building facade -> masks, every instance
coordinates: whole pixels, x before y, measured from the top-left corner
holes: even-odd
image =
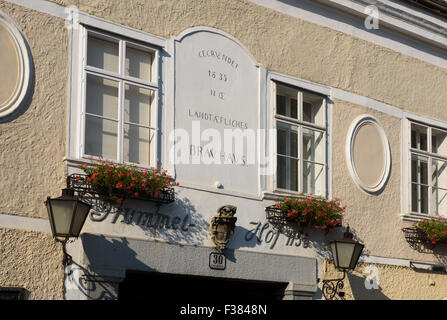
[[[396,1],[337,0],[299,1],[243,0],[219,1],[1,0],[0,5],[0,75],[0,172],[2,195],[0,203],[0,288],[3,296],[16,291],[25,299],[119,299],[152,298],[155,283],[158,296],[182,297],[190,293],[190,284],[197,287],[195,295],[213,297],[212,290],[218,283],[237,296],[279,299],[323,299],[322,280],[339,277],[326,244],[341,237],[347,226],[365,247],[357,268],[344,279],[345,299],[447,299],[446,268],[447,245],[415,242],[408,229],[414,222],[447,215],[445,206],[447,114],[444,103],[447,99],[447,4],[443,1]],[[68,241],[66,249],[74,261],[64,269],[61,245],[53,239],[44,200],[48,197],[57,197],[67,185],[67,177],[83,173],[82,166],[94,166],[101,158],[146,169],[160,165],[177,180],[174,202],[163,204],[140,200],[126,200],[123,204],[90,202],[93,206],[79,238]],[[336,199],[346,206],[342,226],[329,233],[309,228],[287,232],[267,218],[266,208],[287,197],[300,197],[304,194]],[[226,248],[224,261],[213,261],[215,248],[210,232],[214,218],[222,206],[235,206],[237,222]]]

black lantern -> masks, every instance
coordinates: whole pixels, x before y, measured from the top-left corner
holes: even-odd
[[[337,269],[345,271],[351,270],[355,269],[356,266],[364,247],[364,245],[357,242],[353,240],[353,234],[349,232],[349,225],[346,231],[342,240],[336,240],[331,242],[330,246],[334,260],[334,264]]]
[[[339,279],[323,280],[323,287],[322,289],[324,297],[328,300],[334,299],[337,294],[343,299],[344,293],[338,291],[344,287],[343,281],[346,275],[346,272],[353,269],[354,271],[365,245],[353,240],[353,234],[349,230],[349,226],[348,226],[343,239],[339,240],[331,241],[330,247],[334,260],[334,264],[335,268],[343,272],[343,277]]]
[[[48,211],[49,219],[53,235],[57,241],[63,243],[63,250],[64,254],[63,263],[65,265],[71,264],[71,256],[67,254],[65,246],[69,237],[78,237],[88,215],[91,205],[82,202],[79,198],[74,196],[74,191],[69,189],[62,189],[62,196],[53,199],[48,197],[45,203]],[[63,239],[58,239],[58,237]]]
[[[52,199],[48,197],[45,203],[47,208],[51,227],[54,237],[78,237],[83,226],[91,206],[81,201],[76,197],[74,195],[74,191],[69,189],[62,189],[62,196],[57,198]]]

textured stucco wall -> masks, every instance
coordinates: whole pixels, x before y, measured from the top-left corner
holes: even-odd
[[[35,85],[31,103],[25,104],[22,113],[11,119],[0,122],[0,191],[0,213],[33,217],[48,218],[43,202],[47,196],[60,196],[60,190],[64,185],[65,172],[63,160],[66,146],[66,118],[68,85],[68,32],[64,25],[64,20],[0,0],[0,9],[12,19],[23,33],[31,50],[35,68]]]
[[[366,244],[365,252],[375,256],[389,257],[430,261],[437,261],[444,260],[443,255],[447,253],[445,246],[437,246],[434,251],[430,250],[416,250],[410,247],[405,238],[402,228],[410,226],[409,222],[403,222],[400,215],[402,211],[401,206],[401,119],[396,118],[368,108],[339,100],[334,100],[333,116],[332,155],[332,178],[333,196],[342,199],[342,203],[347,206],[345,214],[344,225],[348,224],[359,240]],[[376,195],[370,195],[360,190],[352,178],[348,169],[345,153],[345,145],[349,127],[354,119],[361,114],[368,114],[373,116],[378,120],[386,135],[390,146],[391,158],[391,169],[389,178],[382,192]]]
[[[136,0],[121,1],[109,0],[51,0],[62,5],[75,5],[82,11],[150,33],[169,38],[192,26],[204,25],[220,29],[232,35],[242,42],[259,62],[267,69],[353,92],[420,114],[447,121],[447,112],[442,107],[447,99],[447,70],[443,69],[354,37],[261,7],[244,0],[197,0],[193,1],[179,0],[152,1]],[[47,218],[43,201],[47,195],[56,196],[64,185],[65,171],[62,160],[65,153],[68,67],[68,32],[61,19],[0,0],[0,9],[14,20],[24,34],[30,46],[35,66],[35,88],[31,103],[20,116],[0,124],[0,172],[1,190],[0,213]],[[366,250],[372,255],[435,261],[445,258],[441,248],[425,254],[409,248],[400,229],[405,225],[400,218],[401,208],[401,120],[338,99],[334,105],[333,134],[333,195],[342,199],[348,207],[345,219],[363,242],[367,244]],[[345,141],[348,128],[354,117],[366,112],[378,118],[386,133],[391,147],[392,166],[390,178],[383,192],[377,196],[370,196],[363,193],[354,185],[345,163]],[[0,236],[8,249],[5,267],[0,270],[0,281],[6,285],[21,285],[13,279],[18,279],[24,283],[45,283],[45,278],[32,276],[33,268],[20,273],[20,247],[25,246],[29,255],[44,256],[49,247],[53,249],[48,268],[59,268],[60,252],[48,235],[0,229]],[[29,290],[36,293],[36,297],[49,298],[60,291],[49,290],[52,284],[45,288],[33,290],[31,284]],[[392,292],[386,295],[399,299],[398,290],[406,283],[412,287],[410,282],[396,283]],[[55,281],[54,288],[61,286],[62,270],[56,271]],[[45,247],[41,241],[49,242]],[[408,271],[402,270],[402,277]],[[23,266],[33,266],[24,262]]]
[[[60,244],[55,242],[50,234],[37,232],[26,231],[15,229],[0,228],[0,287],[20,287],[25,288],[28,294],[27,299],[34,300],[57,300],[63,298],[63,282],[62,249]]]
[[[340,32],[289,16],[244,0],[230,0],[226,1],[214,0],[172,0],[156,1],[134,0],[119,1],[113,0],[49,0],[62,5],[74,5],[84,12],[154,34],[169,38],[190,27],[202,25],[220,29],[232,35],[243,43],[258,61],[267,69],[342,89],[362,95],[420,114],[440,119],[447,120],[447,113],[442,107],[447,99],[447,70]],[[429,96],[421,92],[430,92]]]
[[[438,272],[415,270],[409,267],[395,266],[376,264],[359,263],[354,271],[349,273],[344,280],[344,285],[345,299],[348,300],[441,300],[447,299],[447,274]],[[341,278],[342,273],[335,270],[332,261],[326,261],[324,268],[324,279],[336,279]],[[367,287],[364,283],[369,275],[372,280],[376,274],[375,280],[377,280],[378,288],[376,289],[371,285]]]

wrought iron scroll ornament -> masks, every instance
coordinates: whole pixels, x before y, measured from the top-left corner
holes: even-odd
[[[322,292],[325,299],[328,300],[332,300],[336,299],[345,300],[344,297],[345,293],[341,291],[344,287],[344,284],[343,279],[344,281],[346,275],[346,271],[343,271],[343,277],[339,279],[333,279],[323,280]]]
[[[438,244],[447,244],[447,239],[441,239],[436,241],[436,244],[434,244],[429,240],[427,236],[423,230],[415,227],[403,227],[402,230],[404,234],[406,240],[410,247],[416,250],[420,251],[424,251],[425,248],[428,251],[433,249]]]
[[[233,216],[236,214],[237,207],[230,205],[226,205],[218,208],[218,215],[212,218],[210,228],[211,226],[211,238],[214,243],[217,250],[221,253],[225,248],[234,232],[236,220],[238,219]]]
[[[83,174],[72,174],[67,177],[67,188],[76,191],[79,195],[88,194],[105,199],[108,197],[108,191],[95,188],[88,180],[88,176]],[[158,204],[167,204],[175,201],[175,192],[173,188],[168,188],[160,190],[160,194],[156,197],[152,194],[142,195],[135,197],[123,195],[132,199],[142,200],[154,202]]]

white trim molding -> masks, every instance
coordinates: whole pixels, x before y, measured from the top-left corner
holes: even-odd
[[[18,69],[19,75],[17,86],[9,99],[4,106],[0,105],[0,119],[8,116],[15,112],[22,104],[30,92],[32,86],[33,72],[33,66],[32,57],[25,38],[17,26],[12,19],[2,12],[0,10],[0,25],[4,27],[8,31],[14,42],[17,51],[19,68]]]
[[[298,1],[290,0],[275,1],[271,0],[249,0],[254,3],[305,21],[311,22],[364,40],[443,68],[447,68],[447,63],[445,50],[447,49],[447,24],[445,20],[418,8],[410,6],[404,3],[392,0],[302,0]],[[373,5],[379,9],[379,29],[369,30],[365,28],[364,21],[368,17],[366,8]]]
[[[29,231],[41,232],[48,233],[52,233],[49,221],[48,219],[32,218],[21,216],[11,215],[0,213],[0,227],[3,228],[19,229]]]
[[[363,114],[354,119],[349,127],[346,139],[345,152],[347,165],[352,178],[359,189],[370,195],[376,194],[382,191],[389,177],[391,166],[391,156],[389,142],[383,129],[378,120],[374,117],[367,114]],[[362,126],[367,124],[373,125],[379,133],[383,144],[384,160],[384,169],[376,184],[372,185],[368,185],[360,179],[355,167],[353,150],[355,141],[357,134]]]

